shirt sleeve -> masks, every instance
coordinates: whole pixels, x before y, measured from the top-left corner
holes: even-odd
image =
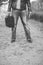
[[[11,11],[12,0],[9,0],[8,7],[8,11]]]

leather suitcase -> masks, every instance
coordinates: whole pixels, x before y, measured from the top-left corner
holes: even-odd
[[[9,15],[5,17],[5,25],[10,28],[14,27],[14,17]]]

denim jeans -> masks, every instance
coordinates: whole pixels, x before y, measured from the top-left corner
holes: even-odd
[[[14,27],[12,29],[12,40],[16,39],[16,31],[18,20],[19,16],[23,25],[26,37],[26,38],[30,38],[28,39],[32,38],[30,36],[30,30],[27,25],[26,22],[27,24],[26,14],[26,10],[21,11],[19,10],[12,10],[12,14],[14,17]]]

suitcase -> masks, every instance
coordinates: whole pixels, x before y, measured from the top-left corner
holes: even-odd
[[[9,15],[5,17],[5,25],[10,28],[14,27],[14,17]]]

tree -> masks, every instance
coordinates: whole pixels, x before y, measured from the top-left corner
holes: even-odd
[[[7,0],[0,0],[0,3],[4,1],[9,1]]]

